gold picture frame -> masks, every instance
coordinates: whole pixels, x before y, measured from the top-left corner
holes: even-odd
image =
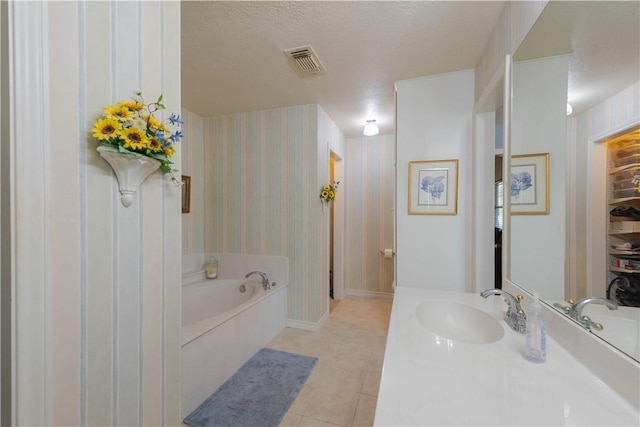
[[[544,215],[550,213],[550,204],[549,153],[536,153],[534,154],[512,155],[510,163],[510,174],[508,184],[508,192],[510,199],[511,215]]]
[[[191,178],[190,176],[182,175],[182,213],[190,213],[190,190]]]
[[[445,160],[425,160],[409,162],[408,215],[457,215],[458,181],[458,159],[447,159]]]

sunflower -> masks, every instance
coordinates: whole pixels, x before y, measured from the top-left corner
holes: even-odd
[[[144,131],[142,131],[134,127],[130,127],[120,131],[119,135],[125,142],[123,146],[124,148],[128,148],[134,150],[141,150],[147,148],[149,143],[148,139]]]
[[[165,132],[167,131],[166,127],[154,116],[150,114],[149,115],[145,115],[143,116],[143,120],[152,128]]]
[[[327,193],[329,192],[323,189],[323,191],[321,193],[321,198],[325,199],[327,198],[329,193]]]
[[[155,152],[159,152],[163,151],[163,148],[161,142],[155,137],[152,137],[148,138],[148,145],[149,149]]]
[[[335,192],[333,191],[329,191],[328,195],[331,200],[335,199]]]
[[[133,100],[124,100],[118,102],[117,105],[120,106],[126,107],[128,109],[132,111],[139,111],[143,109],[143,104],[137,101]]]
[[[108,106],[104,108],[104,113],[107,118],[112,118],[118,120],[122,122],[132,120],[134,117],[134,113],[128,108],[124,106],[118,105],[111,105],[113,106]]]
[[[105,118],[94,122],[93,137],[101,141],[106,141],[113,137],[117,136],[122,127],[120,122],[112,118]]]
[[[171,146],[165,147],[163,147],[164,151],[165,154],[167,158],[171,159],[173,155],[176,152],[172,144]]]

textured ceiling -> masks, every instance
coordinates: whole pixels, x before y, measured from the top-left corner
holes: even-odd
[[[569,54],[568,102],[572,104],[574,115],[580,114],[614,94],[628,87],[640,79],[640,1],[553,1],[548,4],[523,42],[514,56],[514,61],[520,61],[551,56]]]
[[[464,1],[255,1],[182,1],[182,106],[199,115],[212,116],[318,102],[348,138],[361,136],[366,119],[377,119],[382,133],[392,133],[394,122],[394,81],[474,68],[480,58],[505,2]],[[613,2],[551,1],[513,58],[517,60],[571,53],[568,100],[574,105],[574,114],[579,114],[614,93],[626,88],[640,78],[640,1]],[[311,44],[327,70],[325,76],[301,77],[291,68],[283,50]]]
[[[332,1],[256,2],[182,1],[182,10],[182,106],[203,117],[312,103],[319,103],[347,137],[361,136],[366,119],[377,119],[382,134],[392,133],[394,117],[394,81],[475,68],[506,2],[464,1],[382,1],[378,2]],[[327,71],[325,75],[310,77],[299,77],[289,64],[283,50],[303,45],[312,45]]]

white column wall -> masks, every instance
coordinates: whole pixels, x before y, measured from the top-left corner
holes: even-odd
[[[510,264],[510,280],[526,289],[539,292],[541,297],[552,301],[564,299],[566,238],[566,208],[567,162],[568,144],[566,138],[566,111],[568,64],[567,55],[514,64],[511,131],[511,156],[524,154],[549,153],[549,197],[550,211],[548,215],[512,215],[510,226],[511,239]],[[505,182],[511,181],[505,176]]]
[[[396,205],[397,219],[397,286],[402,286],[459,291],[466,290],[469,278],[466,269],[468,264],[471,229],[470,223],[472,170],[471,148],[472,134],[472,115],[474,92],[474,80],[473,69],[454,73],[396,82],[397,100],[397,117],[396,130],[397,140]],[[456,215],[408,215],[408,165],[411,160],[439,160],[444,159],[459,159],[458,196],[458,211]]]

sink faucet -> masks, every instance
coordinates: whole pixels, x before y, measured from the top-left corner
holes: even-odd
[[[582,325],[586,329],[590,331],[592,326],[593,328],[599,331],[603,329],[602,325],[593,321],[587,316],[583,316],[582,312],[586,305],[593,303],[594,304],[600,304],[605,305],[610,310],[618,310],[618,304],[609,299],[593,297],[587,297],[579,300],[572,305],[568,311],[568,315]]]
[[[505,291],[498,289],[487,289],[489,290],[482,291],[480,295],[484,298],[487,298],[492,295],[502,295],[508,306],[508,310],[504,318],[505,322],[516,332],[524,334],[526,331],[526,315],[520,305],[520,301],[524,298],[520,295],[516,297]]]
[[[257,274],[255,275],[260,275],[262,278],[262,284],[264,289],[266,290],[270,289],[270,285],[269,280],[266,273],[258,271],[253,271],[247,274],[246,274],[245,278],[249,278],[252,275]]]

